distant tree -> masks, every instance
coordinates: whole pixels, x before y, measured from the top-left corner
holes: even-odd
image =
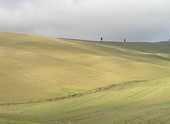
[[[124,39],[124,42],[126,42],[126,39]]]
[[[103,41],[103,37],[101,37],[101,43]]]

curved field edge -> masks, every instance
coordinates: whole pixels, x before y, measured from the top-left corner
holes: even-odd
[[[147,124],[158,124],[163,123],[168,124],[170,121],[170,116],[169,118],[170,112],[169,110],[170,106],[170,101],[169,97],[170,93],[170,79],[168,76],[167,78],[159,79],[145,82],[141,83],[133,83],[126,85],[122,85],[105,90],[102,92],[91,95],[88,95],[71,99],[67,99],[56,101],[50,102],[46,102],[30,104],[15,105],[7,106],[0,106],[0,116],[1,120],[5,120],[5,124],[12,121],[17,122],[39,123],[43,123],[54,124],[58,123],[63,124],[85,124],[89,123],[98,124],[126,124],[124,123],[133,124],[140,124],[138,123]],[[16,122],[12,124],[17,124]]]
[[[0,104],[0,106],[10,105],[14,105],[27,104],[37,103],[42,102],[46,102],[55,101],[67,99],[78,97],[85,96],[85,95],[89,95],[104,91],[114,87],[125,85],[137,83],[141,83],[146,81],[148,80],[133,80],[131,81],[127,81],[122,83],[109,85],[109,86],[102,87],[90,90],[77,93],[61,97],[51,98],[52,99],[47,99],[32,101],[26,101],[15,103],[8,103]]]

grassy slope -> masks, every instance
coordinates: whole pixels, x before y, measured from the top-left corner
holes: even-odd
[[[170,111],[169,112],[170,104],[170,78],[169,77],[165,78],[159,79],[136,84],[132,84],[115,87],[106,91],[91,95],[65,100],[51,102],[31,104],[24,105],[10,106],[0,106],[0,113],[1,121],[5,123],[6,122],[13,124],[20,122],[37,123],[50,123],[52,124],[58,122],[58,123],[62,122],[64,124],[71,123],[84,124],[91,123],[98,124],[102,124],[106,123],[106,124],[131,123],[131,124],[138,123],[158,124],[163,123],[167,124],[170,123],[170,117],[169,119]]]
[[[164,45],[161,44],[160,50],[158,50],[157,44],[152,44],[149,48],[140,46],[146,46],[150,43],[125,43],[110,43],[88,42],[57,39],[42,36],[6,33],[0,33],[0,99],[0,104],[5,103],[10,103],[34,100],[39,99],[45,99],[58,97],[76,93],[109,85],[132,80],[146,80],[157,79],[159,80],[149,81],[141,84],[122,86],[115,88],[93,95],[55,102],[39,103],[30,105],[8,106],[0,106],[0,122],[7,123],[17,123],[21,122],[22,123],[26,123],[32,120],[35,121],[52,123],[56,121],[63,121],[79,123],[85,123],[94,121],[96,123],[105,123],[120,122],[124,123],[127,119],[130,123],[141,121],[147,122],[168,121],[168,114],[169,101],[168,96],[169,90],[169,78],[163,78],[169,75],[170,70],[169,53],[170,50],[167,49],[168,43]]]

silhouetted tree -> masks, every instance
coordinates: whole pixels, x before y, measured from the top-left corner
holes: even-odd
[[[101,43],[103,41],[103,37],[101,37]]]

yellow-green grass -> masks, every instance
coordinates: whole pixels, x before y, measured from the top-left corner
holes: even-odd
[[[151,53],[134,50],[127,48],[123,48],[118,45],[111,45],[107,43],[91,42],[68,40],[51,38],[43,36],[25,34],[5,33],[0,33],[0,94],[0,104],[11,103],[26,101],[33,101],[58,97],[70,95],[65,89],[68,89],[78,91],[86,91],[96,88],[128,81],[135,80],[145,80],[159,78],[169,75],[170,71],[169,66],[170,65],[169,58],[166,53]]]
[[[169,78],[170,70],[170,50],[169,48],[170,42],[160,43],[120,43],[98,42],[83,41],[62,39],[58,39],[42,36],[35,35],[10,33],[2,32],[0,35],[0,123],[14,124],[23,123],[21,124],[54,123],[76,123],[80,124],[93,123],[109,124],[118,123],[170,123],[170,110],[170,76]],[[66,99],[48,102],[48,99],[52,99],[95,91],[97,88],[104,88],[108,89],[87,95]],[[148,80],[148,81],[137,83],[128,83],[134,80],[139,81],[144,80]],[[23,103],[28,102],[33,104],[27,104],[13,105],[17,103]],[[113,85],[117,85],[109,89],[106,88]],[[45,102],[33,103],[37,101],[45,101]]]
[[[133,124],[140,124],[138,123],[147,124],[158,124],[163,123],[167,124],[170,123],[170,110],[169,112],[170,104],[170,77],[169,77],[148,81],[140,83],[133,83],[121,85],[95,94],[64,100],[41,103],[27,104],[20,105],[0,106],[0,122],[11,124],[17,124],[18,122],[32,123],[36,123],[53,124],[57,123],[66,124],[85,124],[89,123],[98,124],[126,124],[124,123]]]

